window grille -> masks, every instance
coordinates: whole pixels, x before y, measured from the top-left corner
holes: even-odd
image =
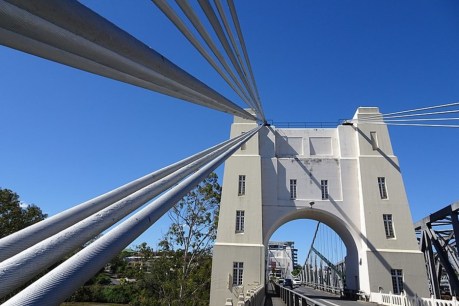
[[[237,210],[236,213],[236,233],[240,233],[244,232],[245,211],[241,210]]]
[[[295,179],[291,179],[290,182],[290,198],[292,199],[296,199],[297,197],[297,180]]]
[[[237,286],[242,285],[243,281],[243,262],[233,262],[233,286]]]
[[[245,195],[246,187],[246,176],[244,175],[239,175],[238,188],[238,196]]]
[[[328,180],[321,180],[321,191],[322,199],[324,200],[329,198],[328,189]]]
[[[386,238],[395,238],[393,227],[393,223],[392,216],[391,214],[384,214],[383,216]]]
[[[401,294],[403,291],[403,271],[400,269],[391,269],[391,273],[393,289],[393,293],[396,294]]]
[[[385,177],[378,177],[378,183],[380,195],[381,199],[387,199],[387,195],[386,184]]]

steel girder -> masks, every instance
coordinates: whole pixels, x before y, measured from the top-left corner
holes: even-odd
[[[441,298],[442,281],[447,280],[451,295],[459,295],[459,269],[458,246],[456,242],[456,238],[459,233],[459,222],[458,218],[459,202],[455,202],[419,221],[414,224],[414,228],[419,242],[420,249],[424,254],[431,293],[437,298]]]

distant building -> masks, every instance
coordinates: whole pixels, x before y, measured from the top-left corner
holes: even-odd
[[[294,242],[290,241],[282,242],[278,242],[270,241],[268,245],[268,257],[269,275],[274,277],[283,278],[291,278],[291,273],[293,269],[297,264],[297,249],[294,248]]]

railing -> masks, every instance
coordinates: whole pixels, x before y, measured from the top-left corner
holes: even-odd
[[[277,285],[279,284],[274,284],[276,289],[276,293],[279,290],[280,297],[287,306],[300,306],[298,305],[305,306],[329,306],[312,299],[305,296],[300,293],[282,286]]]
[[[381,292],[376,293],[371,291],[369,301],[377,303],[382,305],[393,306],[459,306],[459,302],[457,301],[456,297],[453,296],[451,300],[436,299],[432,296],[431,298],[423,298],[416,296],[409,296],[404,293],[397,295],[390,293],[386,294]]]
[[[254,288],[247,291],[245,295],[241,293],[238,298],[237,306],[263,306],[265,301],[265,289],[263,285]],[[227,298],[226,301],[225,306],[233,306],[233,303],[232,298]]]
[[[268,124],[276,126],[278,128],[335,128],[339,125],[340,125],[342,121],[332,122],[277,122],[270,120],[268,120]]]
[[[323,284],[319,284],[312,282],[305,282],[304,285],[305,285],[312,288],[327,292],[341,296],[345,295],[344,294],[343,288],[339,287],[336,287]]]

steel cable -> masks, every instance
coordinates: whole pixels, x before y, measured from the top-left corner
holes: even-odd
[[[261,126],[245,134],[243,138],[232,147],[183,181],[138,212],[111,230],[106,234],[29,286],[6,302],[4,306],[18,305],[22,306],[33,305],[58,305],[63,301],[103,267],[109,261],[153,224],[185,195],[222,163],[261,128]]]
[[[185,165],[181,168],[165,177],[141,189],[121,200],[97,212],[81,221],[50,237],[14,256],[0,263],[0,298],[31,279],[40,272],[58,261],[66,255],[80,247],[85,243],[105,230],[164,191],[173,186],[195,171],[216,156],[234,145],[240,139],[233,139],[232,141],[223,146],[191,163]]]
[[[249,98],[245,92],[243,92],[243,88],[231,70],[225,68],[230,68],[226,65],[223,65],[228,73],[232,79],[231,81],[227,75],[215,61],[196,38],[193,34],[174,11],[166,1],[162,0],[151,0],[169,19],[197,50],[208,62],[220,75],[227,83],[241,98],[244,102],[250,105]]]

